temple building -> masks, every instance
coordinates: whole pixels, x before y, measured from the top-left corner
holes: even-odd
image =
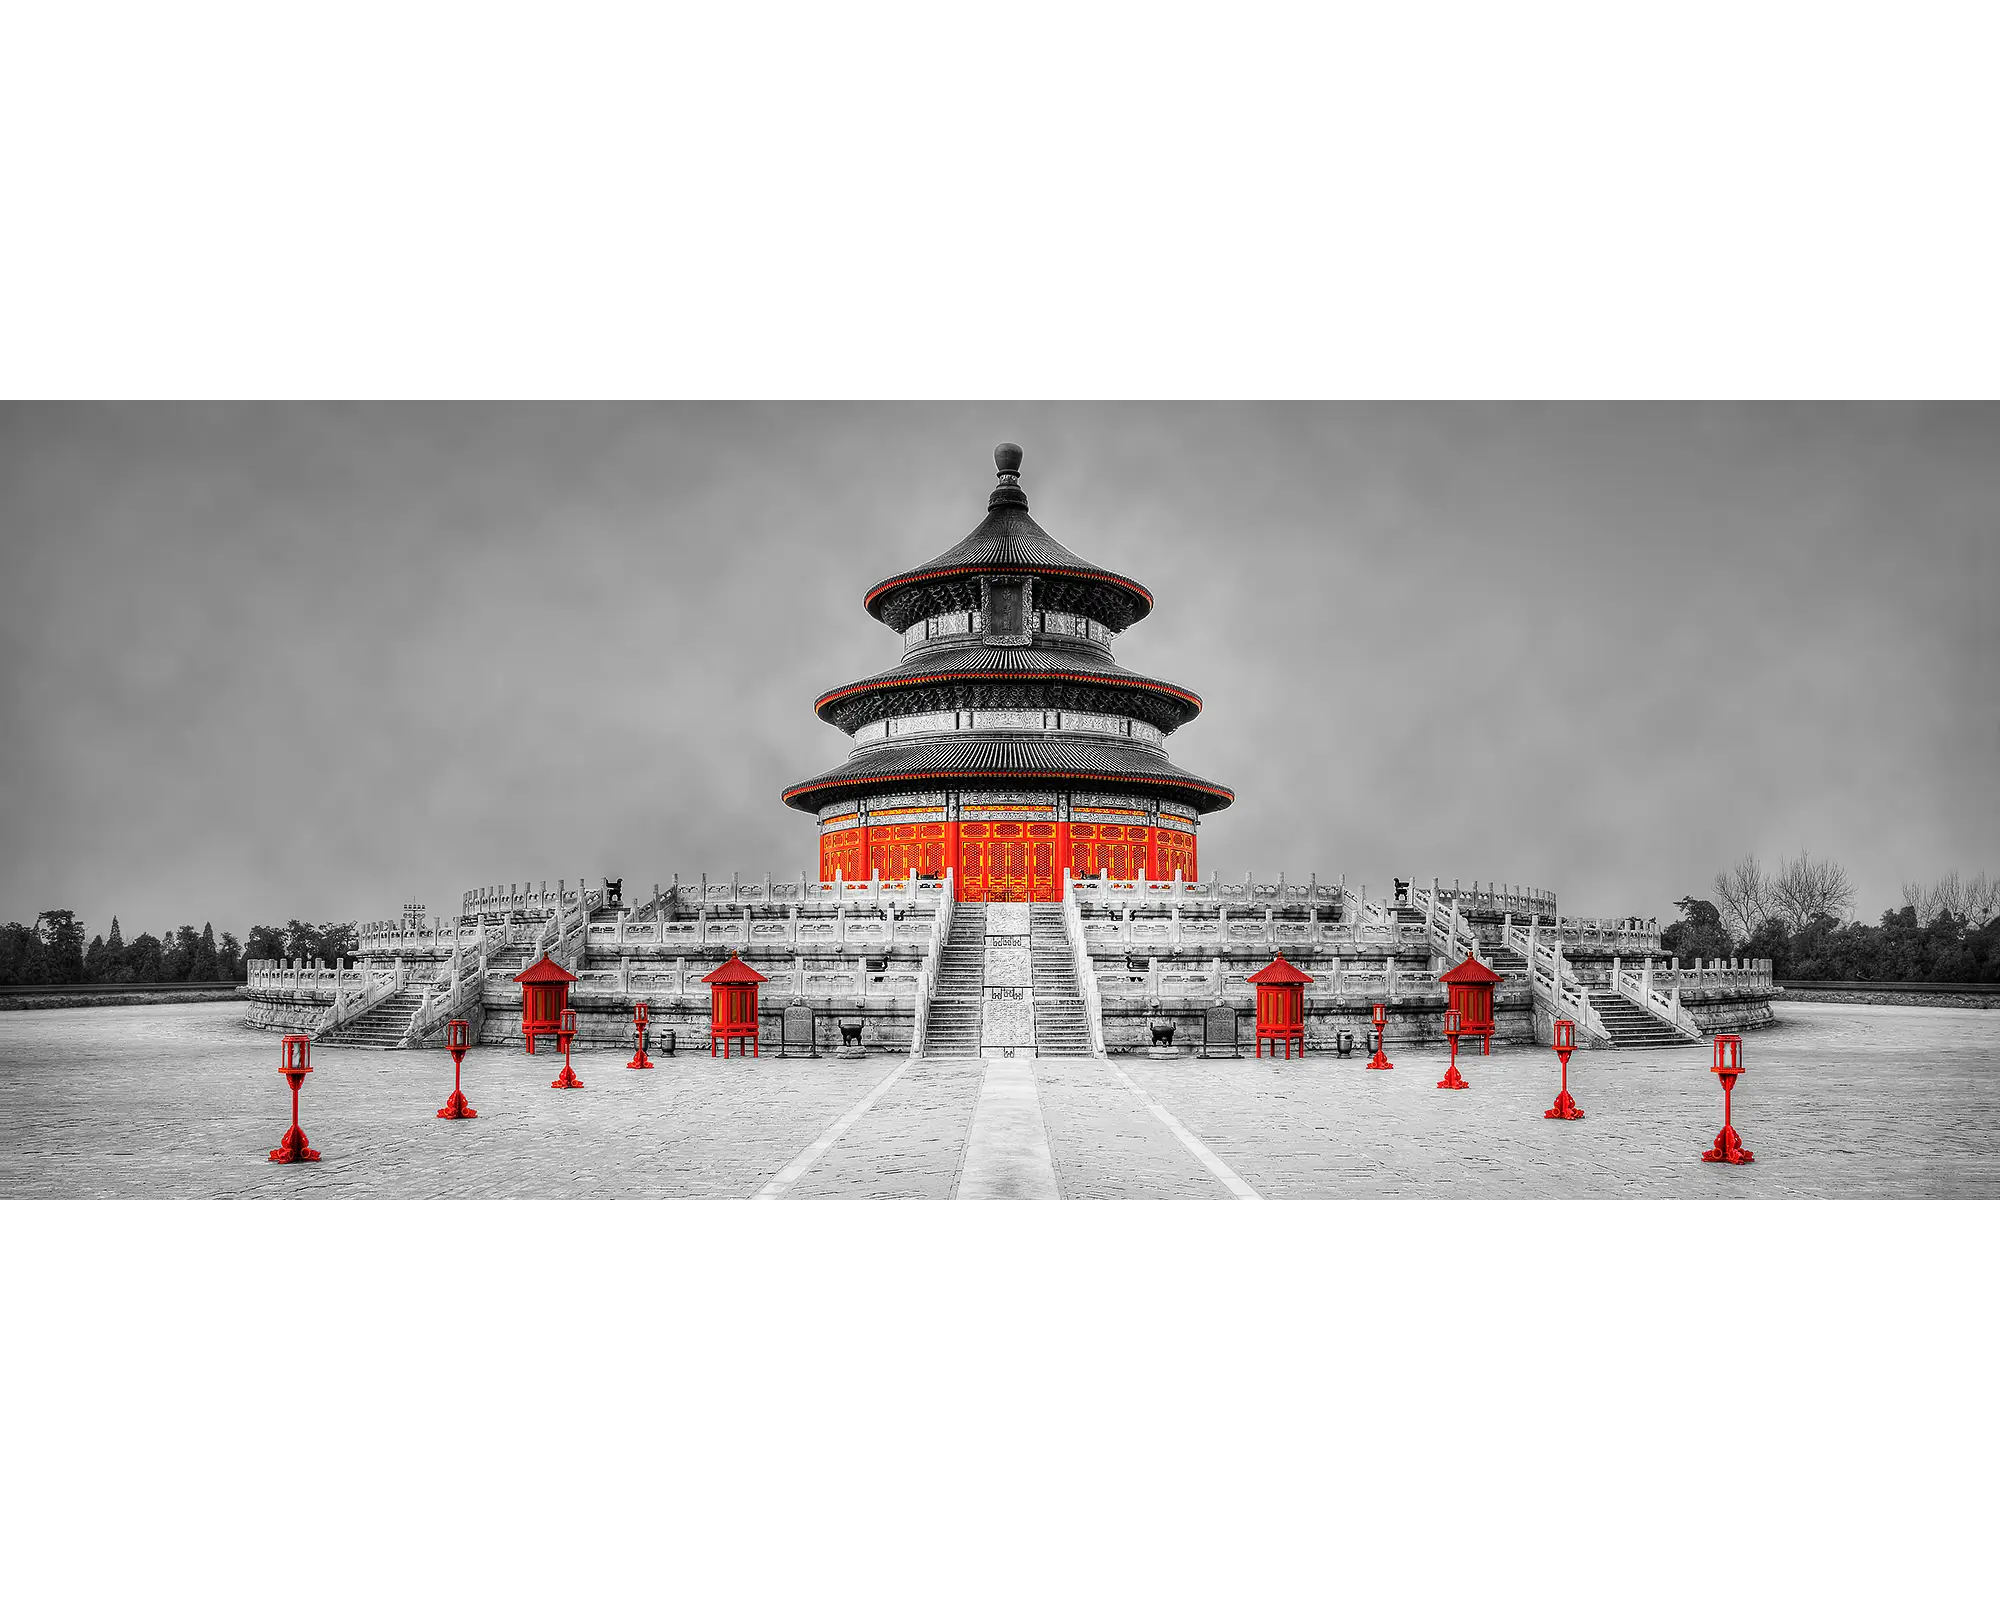
[[[855,739],[853,752],[841,766],[785,790],[784,802],[818,818],[820,882],[953,877],[959,901],[1056,901],[1065,875],[1172,882],[1198,879],[1198,820],[1232,802],[1232,790],[1173,765],[1165,740],[1202,710],[1194,691],[1117,666],[1111,646],[1121,633],[1150,614],[1154,598],[1142,584],[1076,557],[1035,522],[1020,481],[1021,447],[1004,443],[993,452],[999,478],[981,524],[941,556],[877,583],[862,599],[867,613],[899,635],[904,650],[895,668],[827,691],[815,703],[816,714]]]
[[[624,879],[497,882],[465,892],[457,916],[426,921],[422,905],[361,929],[350,961],[249,963],[250,1022],[339,1045],[440,1048],[457,1020],[479,1041],[521,1049],[568,1013],[578,1046],[630,1053],[643,1026],[651,1055],[699,1055],[751,1041],[754,1061],[868,1052],[949,1058],[1134,1053],[1237,1058],[1253,1026],[1316,1058],[1361,1056],[1378,1007],[1389,1047],[1439,1039],[1466,972],[1486,974],[1476,1026],[1498,1044],[1548,1043],[1564,1020],[1582,1049],[1698,1046],[1708,1033],[1769,1024],[1773,986],[1769,962],[1682,963],[1662,946],[1657,923],[1566,915],[1549,889],[1410,875],[1370,892],[1339,877],[1225,883],[1199,874],[1198,827],[1234,794],[1170,761],[1165,741],[1202,710],[1194,691],[1117,665],[1113,642],[1153,608],[1141,583],[1076,557],[1030,517],[1018,445],[1001,444],[985,520],[942,555],[875,584],[862,604],[903,641],[895,667],[820,695],[816,712],[854,740],[843,764],[783,791],[783,802],[815,819],[818,857],[784,874],[683,875],[658,862],[649,893],[623,894]],[[1260,1016],[1256,991],[1277,972],[1295,985],[1281,1018]],[[1411,843],[1450,852],[1447,839]]]

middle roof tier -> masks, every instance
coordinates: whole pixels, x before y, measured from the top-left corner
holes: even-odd
[[[895,668],[827,691],[814,703],[818,717],[850,734],[880,719],[932,711],[989,708],[1009,708],[1089,711],[1140,718],[1169,734],[1199,714],[1203,703],[1194,691],[1123,668],[1100,653],[1031,646],[969,645],[929,650]]]

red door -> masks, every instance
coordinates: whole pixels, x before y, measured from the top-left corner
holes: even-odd
[[[986,898],[993,901],[1023,902],[1030,898],[1029,848],[1021,823],[996,823],[992,825],[993,839],[988,865]]]
[[[1038,901],[1056,901],[1060,895],[1056,854],[1056,825],[1052,823],[1034,823],[1028,825],[1028,863],[1030,880],[1028,898]]]

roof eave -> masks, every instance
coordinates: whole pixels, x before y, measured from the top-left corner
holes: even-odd
[[[830,724],[836,720],[827,713],[846,701],[863,695],[942,682],[1000,682],[1019,685],[1043,682],[1075,682],[1156,694],[1167,699],[1179,700],[1190,709],[1182,724],[1199,715],[1204,705],[1198,694],[1168,682],[1132,675],[1098,674],[1047,669],[1012,671],[991,669],[987,670],[948,670],[939,672],[886,675],[856,681],[825,692],[814,703],[815,714]]]
[[[1144,791],[1185,793],[1197,797],[1193,802],[1203,815],[1229,807],[1235,799],[1233,790],[1196,779],[1180,779],[1128,774],[1000,769],[987,770],[957,769],[950,771],[859,774],[844,779],[832,772],[784,790],[780,798],[788,807],[810,813],[823,803],[817,796],[835,797],[838,790],[892,791],[920,783],[949,784],[979,781],[1031,782],[1043,787],[1071,789],[1094,784]]]
[[[1140,608],[1133,621],[1143,620],[1153,608],[1154,598],[1150,590],[1138,582],[1107,570],[1046,563],[967,563],[953,566],[911,569],[878,583],[863,596],[864,611],[880,622],[887,597],[900,589],[960,576],[1018,573],[1030,576],[1055,575],[1085,582],[1098,582],[1124,590],[1139,600]]]

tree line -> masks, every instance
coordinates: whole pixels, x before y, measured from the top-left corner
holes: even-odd
[[[87,927],[67,909],[41,912],[32,926],[11,921],[0,928],[0,985],[35,985],[244,981],[251,959],[316,959],[330,963],[351,954],[356,946],[355,923],[313,924],[294,919],[280,925],[254,925],[242,944],[227,930],[218,939],[210,922],[197,931],[190,923],[158,936],[143,932],[128,943],[114,915],[108,933],[86,939]]]
[[[1984,873],[1966,877],[1955,871],[1928,883],[1905,883],[1902,907],[1883,911],[1875,925],[1845,920],[1855,894],[1848,874],[1832,860],[1814,860],[1804,851],[1769,871],[1752,855],[1717,873],[1708,898],[1685,897],[1676,902],[1682,917],[1662,932],[1662,945],[1685,961],[1737,958],[1771,960],[1776,980],[1972,983],[2000,983],[2000,884]]]

